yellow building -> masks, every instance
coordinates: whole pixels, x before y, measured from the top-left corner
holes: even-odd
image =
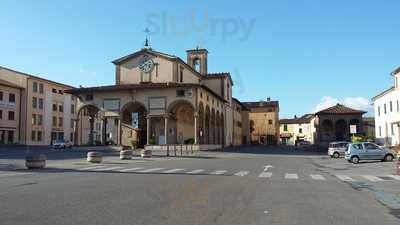
[[[73,140],[75,114],[76,100],[72,95],[63,93],[65,89],[71,89],[72,87],[36,76],[3,67],[0,67],[0,79],[3,85],[0,85],[0,92],[3,96],[2,110],[4,115],[4,106],[9,107],[8,111],[14,111],[14,121],[1,119],[0,122],[0,127],[6,127],[15,128],[14,137],[12,140],[11,138],[5,143],[14,143],[30,145],[48,145],[52,143],[52,140],[58,139]],[[3,103],[8,99],[4,96],[12,93],[15,93],[15,102],[11,103],[10,101]],[[9,85],[4,85],[6,83]]]
[[[2,79],[0,79],[0,144],[13,144],[18,143],[19,138],[20,134],[19,129],[20,123],[19,119],[20,111],[20,101],[21,91],[23,88],[15,84]]]
[[[268,145],[278,144],[279,132],[279,101],[271,101],[268,97],[267,101],[251,102],[243,102],[243,105],[247,107],[250,111],[249,113],[250,139],[251,143],[264,144],[270,144]]]
[[[286,145],[294,145],[301,141],[308,141],[313,144],[314,138],[314,134],[315,130],[313,124],[314,114],[306,114],[301,117],[296,117],[292,119],[282,119],[279,121],[280,125],[280,143]]]

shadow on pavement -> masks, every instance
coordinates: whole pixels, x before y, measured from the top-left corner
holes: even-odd
[[[302,155],[306,156],[311,155],[327,155],[327,149],[318,147],[311,146],[306,148],[305,147],[299,148],[297,148],[293,146],[279,146],[257,145],[251,145],[253,146],[232,147],[228,147],[218,151],[211,151],[209,152],[214,152],[237,153],[254,154],[271,155]]]

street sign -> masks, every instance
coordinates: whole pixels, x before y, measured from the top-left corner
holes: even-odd
[[[356,134],[357,132],[357,126],[355,125],[350,125],[350,133],[352,134]]]

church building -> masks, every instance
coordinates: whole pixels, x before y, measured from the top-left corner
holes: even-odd
[[[237,134],[241,134],[245,140],[250,135],[239,126],[234,125],[235,106],[232,96],[233,81],[229,73],[209,73],[207,68],[208,50],[198,48],[187,51],[187,57],[186,61],[176,56],[155,51],[147,45],[143,48],[132,54],[117,59],[112,62],[115,66],[115,84],[106,86],[86,87],[75,88],[65,91],[77,97],[77,117],[75,123],[74,145],[96,144],[113,144],[125,146],[130,146],[134,143],[147,149],[159,149],[168,145],[184,144],[193,146],[197,150],[216,149],[235,144],[233,140]],[[246,112],[244,105],[242,112]]]

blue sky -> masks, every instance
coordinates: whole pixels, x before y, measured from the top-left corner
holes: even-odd
[[[145,35],[143,31],[147,26],[152,32],[150,37],[152,47],[156,50],[176,55],[186,60],[185,50],[199,46],[209,49],[209,72],[228,71],[235,81],[234,96],[243,101],[261,100],[269,97],[280,102],[282,118],[309,112],[318,107],[340,102],[368,109],[368,99],[393,84],[390,72],[400,65],[399,56],[400,18],[399,14],[400,2],[395,0],[375,1],[352,1],[284,0],[255,2],[245,1],[100,1],[90,0],[72,1],[29,1],[1,0],[0,5],[0,65],[77,86],[114,84],[114,67],[111,61],[142,48]]]

